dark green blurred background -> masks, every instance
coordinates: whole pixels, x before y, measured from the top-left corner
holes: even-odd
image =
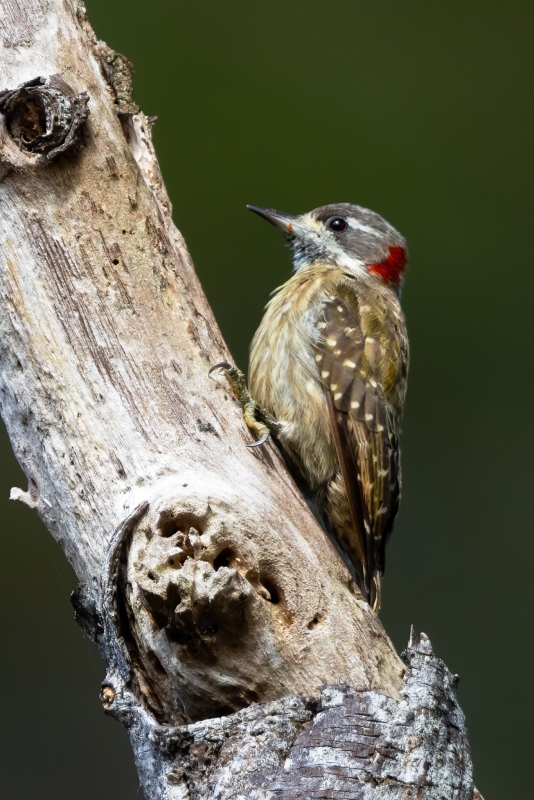
[[[436,651],[461,678],[459,693],[470,731],[477,784],[487,800],[529,800],[533,797],[531,770],[534,647],[532,634],[533,494],[533,261],[534,5],[521,0],[448,3],[293,0],[264,3],[167,0],[87,0],[90,19],[98,35],[135,62],[135,96],[146,114],[159,115],[154,138],[180,230],[184,233],[202,281],[235,358],[245,367],[248,346],[270,291],[289,276],[290,259],[280,234],[245,210],[245,203],[273,206],[292,213],[335,201],[352,201],[379,211],[409,239],[411,264],[403,300],[413,346],[403,444],[405,487],[402,509],[389,550],[382,619],[399,650],[406,644],[411,622],[430,636]],[[104,667],[73,621],[68,596],[76,582],[58,547],[31,511],[6,500],[10,486],[24,483],[5,436],[1,448],[0,511],[2,522],[2,729],[11,731],[1,750],[0,796],[13,800],[133,800],[140,795],[125,732],[101,712],[97,694]]]

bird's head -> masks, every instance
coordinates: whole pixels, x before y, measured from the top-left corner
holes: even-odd
[[[284,231],[293,253],[295,271],[314,263],[321,263],[348,268],[357,275],[369,273],[400,291],[407,262],[406,240],[378,214],[363,207],[347,203],[325,205],[302,215],[290,215],[276,210],[248,205],[249,209]]]

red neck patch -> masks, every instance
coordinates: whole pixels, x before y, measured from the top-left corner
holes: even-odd
[[[379,263],[375,264],[369,265],[369,270],[374,273],[380,275],[385,283],[399,283],[402,279],[407,263],[406,253],[403,247],[397,246],[393,246],[388,248],[389,253],[387,259]]]

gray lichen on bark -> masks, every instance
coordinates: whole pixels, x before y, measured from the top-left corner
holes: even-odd
[[[128,687],[129,661],[105,651],[113,643],[124,641],[120,633],[121,617],[116,605],[120,597],[110,588],[121,584],[116,578],[127,525],[116,537],[116,549],[110,561],[108,600],[96,623],[95,610],[84,609],[79,593],[74,604],[83,615],[83,625],[114,667],[107,676],[102,695],[105,709],[128,727],[140,776],[145,776],[144,785],[147,800],[187,798],[191,800],[325,800],[330,797],[351,800],[399,800],[410,797],[425,800],[473,800],[480,797],[473,784],[472,767],[464,717],[456,698],[457,676],[452,675],[441,660],[435,657],[427,637],[413,633],[403,658],[407,667],[399,700],[361,686],[334,685],[322,687],[319,697],[289,697],[262,704],[253,703],[236,713],[187,725],[162,725],[137,700]],[[139,507],[131,521],[144,514],[147,508]]]

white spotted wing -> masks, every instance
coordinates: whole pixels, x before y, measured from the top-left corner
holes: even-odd
[[[351,293],[350,297],[333,298],[325,303],[323,317],[319,324],[320,335],[316,347],[316,361],[327,398],[337,452],[354,522],[354,544],[352,556],[363,554],[363,563],[360,568],[360,576],[363,568],[365,589],[368,599],[372,594],[373,577],[384,570],[384,552],[398,507],[400,494],[400,477],[398,443],[394,421],[387,402],[381,377],[388,366],[387,359],[395,357],[389,346],[386,331],[366,330],[356,295]]]

